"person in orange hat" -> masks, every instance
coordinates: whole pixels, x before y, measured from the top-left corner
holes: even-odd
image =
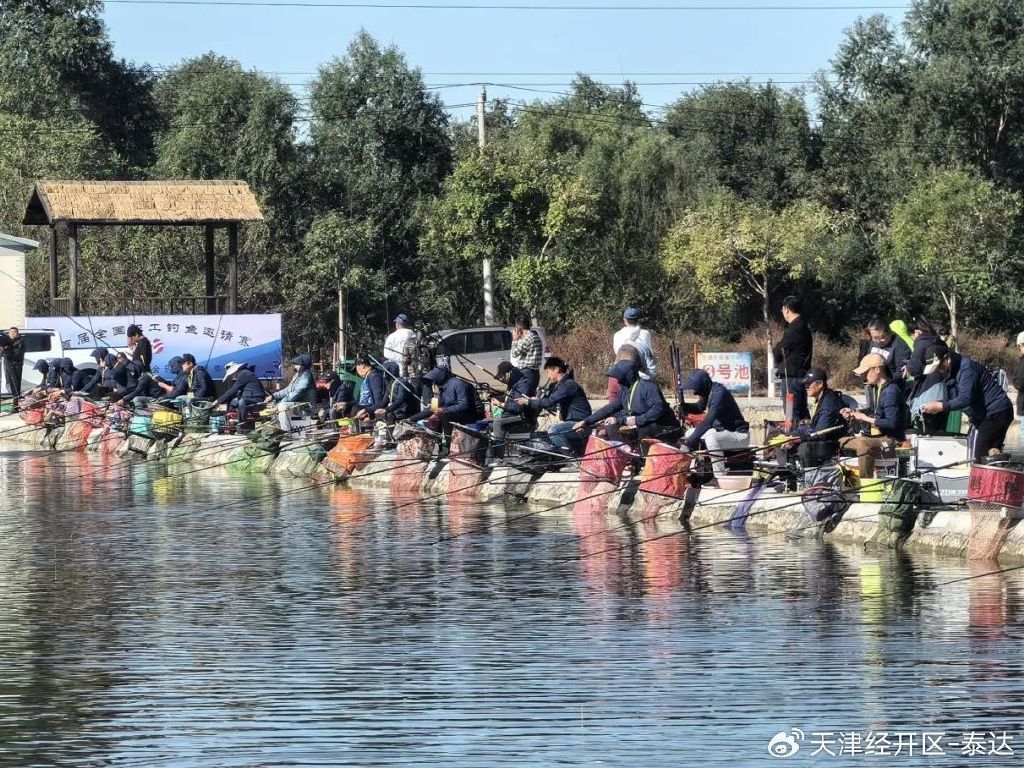
[[[854,373],[865,378],[867,385],[875,387],[878,394],[873,413],[868,414],[848,408],[843,410],[842,415],[850,421],[858,421],[871,426],[871,434],[845,438],[841,442],[841,448],[854,451],[857,457],[861,479],[874,478],[876,459],[893,457],[897,445],[906,439],[905,431],[909,422],[903,391],[893,379],[886,360],[882,355],[871,353],[863,358]]]

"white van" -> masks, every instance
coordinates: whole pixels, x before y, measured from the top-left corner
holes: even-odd
[[[436,332],[430,335],[439,341],[436,354],[449,356],[452,373],[469,380],[495,385],[499,384],[493,375],[501,362],[510,360],[512,340],[512,329],[494,326],[465,329],[451,329]],[[541,340],[543,361],[551,355],[543,331],[538,328],[532,328]]]

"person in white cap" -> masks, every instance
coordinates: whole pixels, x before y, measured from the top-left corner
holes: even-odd
[[[395,331],[388,335],[384,343],[383,354],[386,361],[393,361],[401,367],[405,360],[406,343],[415,337],[415,331],[409,327],[410,323],[409,318],[404,312],[394,318]]]
[[[215,401],[213,405],[227,405],[237,410],[239,423],[245,422],[248,409],[261,404],[266,397],[266,393],[261,382],[251,370],[242,363],[236,362],[229,362],[225,367],[225,373],[224,380],[234,379],[232,386]]]
[[[1013,384],[1017,391],[1016,408],[1016,413],[1021,426],[1020,443],[1021,447],[1024,447],[1024,330],[1016,337],[1016,342],[1018,354],[1018,358],[1013,378]]]

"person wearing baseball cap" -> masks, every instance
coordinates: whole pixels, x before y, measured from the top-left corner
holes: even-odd
[[[405,361],[407,343],[414,339],[416,335],[411,326],[409,315],[400,312],[393,320],[395,331],[388,335],[384,343],[383,354],[385,361],[392,361],[397,363],[401,369]]]
[[[842,416],[852,421],[857,421],[870,425],[872,434],[849,437],[841,441],[842,448],[854,452],[858,460],[859,473],[862,480],[874,478],[876,461],[881,458],[891,458],[895,453],[897,446],[907,438],[905,432],[909,421],[904,393],[899,384],[893,380],[888,360],[880,354],[872,353],[863,357],[859,365],[853,372],[858,376],[864,377],[868,386],[876,389],[877,397],[873,412],[869,414],[850,408],[844,409]]]
[[[1016,342],[1018,354],[1018,358],[1013,377],[1013,384],[1017,391],[1016,414],[1021,423],[1020,445],[1024,448],[1024,330],[1017,335]]]
[[[810,399],[810,419],[794,426],[789,434],[799,440],[798,452],[802,465],[806,468],[818,467],[835,459],[839,451],[839,440],[847,433],[847,423],[842,414],[844,402],[840,393],[828,386],[828,372],[820,367],[812,367],[802,379],[801,383]],[[783,456],[782,464],[788,464],[787,457]],[[789,443],[786,450],[792,450]]]
[[[922,413],[933,414],[962,410],[970,419],[971,427],[968,440],[969,446],[973,445],[972,455],[975,461],[983,460],[991,451],[1000,452],[1004,446],[1006,433],[1013,419],[1013,405],[1000,385],[984,365],[943,345],[935,345],[928,350],[924,375],[936,374],[945,379],[948,393],[946,399],[927,403],[922,406]]]

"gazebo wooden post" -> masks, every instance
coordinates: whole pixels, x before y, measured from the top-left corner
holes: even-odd
[[[215,295],[215,231],[213,225],[207,224],[204,231],[205,241],[205,308],[207,314],[217,314],[218,310]]]
[[[228,227],[228,303],[227,314],[235,314],[238,310],[238,223],[230,223]]]
[[[79,246],[78,239],[78,225],[73,223],[68,223],[69,251],[69,307],[68,314],[76,317],[79,313],[79,307],[78,286],[77,282]]]
[[[58,285],[57,239],[57,231],[55,226],[51,224],[48,228],[49,232],[48,254],[49,260],[49,301],[50,311],[52,315],[56,315],[56,304]]]

